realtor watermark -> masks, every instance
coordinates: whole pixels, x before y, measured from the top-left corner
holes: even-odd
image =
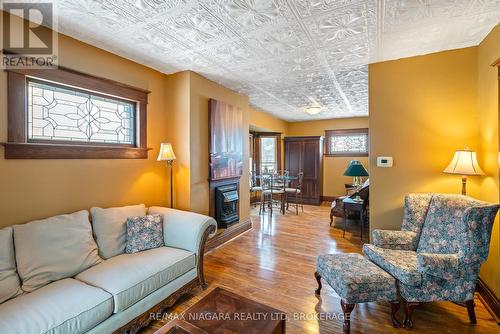
[[[1,30],[1,43],[2,49],[1,58],[1,68],[8,69],[50,69],[57,68],[58,64],[58,40],[56,31],[57,26],[56,3],[50,0],[38,1],[1,0],[2,19]]]
[[[316,313],[294,312],[290,314],[281,313],[257,312],[237,312],[233,313],[215,312],[203,312],[199,313],[150,313],[150,320],[165,321],[177,320],[190,321],[210,321],[214,320],[219,321],[264,321],[277,320],[300,321],[332,321],[336,320],[339,321],[350,320],[348,318],[350,314],[345,315],[342,313],[334,313],[324,312]]]

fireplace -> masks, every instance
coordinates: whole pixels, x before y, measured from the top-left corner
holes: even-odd
[[[217,186],[215,189],[215,218],[218,224],[218,228],[226,228],[235,223],[239,222],[239,204],[238,187],[238,183],[233,183]]]

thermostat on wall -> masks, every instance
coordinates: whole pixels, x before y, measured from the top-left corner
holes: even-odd
[[[377,167],[392,167],[393,165],[393,158],[391,157],[377,157]]]

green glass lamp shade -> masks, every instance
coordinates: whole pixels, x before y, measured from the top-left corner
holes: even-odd
[[[344,176],[359,177],[365,177],[370,175],[368,173],[360,161],[354,160],[352,160],[349,164],[347,168],[344,173]]]

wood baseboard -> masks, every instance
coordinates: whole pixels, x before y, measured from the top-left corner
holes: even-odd
[[[250,218],[248,218],[228,228],[223,230],[222,232],[218,233],[212,238],[208,240],[206,246],[205,250],[208,251],[217,247],[232,239],[241,234],[252,228],[252,224]]]
[[[337,196],[322,196],[322,201],[328,202],[332,202],[336,200],[339,197]]]
[[[484,282],[480,277],[477,282],[476,288],[476,292],[478,293],[481,300],[496,322],[500,325],[500,300],[493,292]]]
[[[302,203],[302,204],[313,205],[319,206],[322,202],[322,198],[320,197],[318,198],[303,198]],[[295,200],[292,195],[288,198],[288,202],[291,204],[295,205]]]

